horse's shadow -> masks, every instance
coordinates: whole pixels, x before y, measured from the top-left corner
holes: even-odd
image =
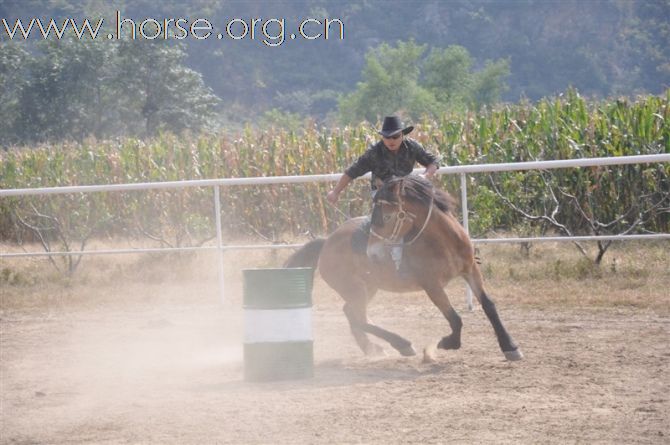
[[[348,386],[356,384],[373,384],[382,382],[405,381],[411,381],[426,376],[449,373],[452,367],[451,363],[435,363],[427,364],[419,363],[416,359],[396,358],[384,358],[382,359],[365,359],[353,361],[333,360],[321,362],[315,365],[314,376],[308,384],[315,387],[327,387]]]
[[[389,358],[371,359],[344,360],[340,359],[319,361],[314,364],[313,371],[313,377],[300,379],[273,380],[261,382],[248,382],[242,377],[243,371],[240,366],[226,374],[230,378],[223,381],[198,386],[194,391],[237,391],[246,389],[275,392],[289,391],[300,389],[342,387],[371,384],[386,382],[410,381],[429,376],[450,373],[453,363],[432,363],[428,364],[420,363],[415,357],[412,361],[406,358]]]

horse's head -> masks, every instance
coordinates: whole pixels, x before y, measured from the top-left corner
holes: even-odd
[[[430,182],[422,177],[416,176],[406,176],[408,177],[393,178],[384,183],[374,197],[371,221],[371,235],[368,242],[368,255],[374,259],[382,259],[386,254],[385,244],[410,244],[418,238],[426,227],[436,196],[434,188]]]

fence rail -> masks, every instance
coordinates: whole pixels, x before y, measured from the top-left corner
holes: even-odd
[[[7,196],[19,196],[101,192],[115,192],[135,190],[164,189],[175,189],[193,187],[235,186],[302,183],[331,182],[338,181],[342,173],[313,175],[233,178],[226,178],[203,180],[194,180],[97,185],[50,187],[46,188],[29,188],[0,190],[0,197]],[[442,167],[436,172],[440,174],[466,174],[508,171],[541,170],[576,167],[604,166],[666,162],[670,162],[670,154],[656,154],[654,155],[645,155],[614,157],[588,158],[566,160],[536,161],[509,163],[467,165]],[[420,172],[421,168],[414,171]]]
[[[117,192],[135,190],[164,189],[178,189],[192,187],[213,187],[217,242],[215,246],[209,246],[174,248],[150,248],[53,252],[0,253],[0,258],[12,258],[34,256],[94,255],[126,254],[207,250],[219,252],[219,279],[222,298],[224,297],[223,264],[223,253],[227,250],[294,248],[300,246],[293,244],[234,245],[224,245],[222,240],[220,201],[220,187],[255,185],[331,182],[338,181],[342,174],[322,174],[318,175],[230,178],[161,182],[122,184],[13,189],[0,190],[0,197],[103,192]],[[461,202],[464,228],[468,231],[467,182],[467,174],[508,171],[540,170],[651,163],[661,163],[670,162],[670,154],[634,156],[522,162],[516,163],[485,164],[441,167],[436,173],[441,174],[459,174],[461,179]],[[561,241],[616,240],[649,239],[670,239],[670,234],[654,234],[649,235],[576,236],[570,237],[499,238],[493,239],[472,239],[473,243],[505,243]],[[470,306],[472,298],[468,298]],[[416,173],[422,170],[417,168]]]

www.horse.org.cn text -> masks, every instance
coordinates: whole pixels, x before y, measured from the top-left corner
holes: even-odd
[[[244,40],[257,41],[269,47],[277,47],[289,40],[313,41],[322,40],[344,40],[344,23],[339,18],[305,18],[292,25],[286,18],[231,18],[218,27],[206,18],[152,18],[134,19],[123,17],[118,10],[110,26],[105,26],[106,18],[88,19],[65,18],[61,20],[36,18],[11,20],[6,18],[1,19],[0,33],[9,40],[26,40],[30,39],[57,40],[72,36],[78,39],[139,40],[182,40],[187,39],[204,40],[211,39],[240,41]]]

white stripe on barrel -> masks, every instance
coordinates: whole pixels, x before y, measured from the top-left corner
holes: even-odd
[[[266,310],[256,310],[246,309],[244,315],[244,322],[246,327],[244,339],[245,343],[272,342],[299,341],[312,341],[312,307],[306,308]]]

